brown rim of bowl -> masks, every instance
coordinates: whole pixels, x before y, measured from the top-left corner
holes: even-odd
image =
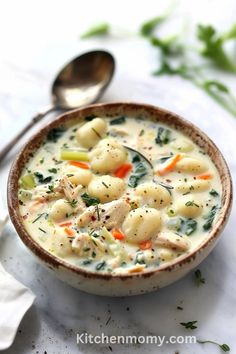
[[[196,257],[205,247],[216,239],[223,229],[229,216],[232,204],[232,181],[229,169],[225,160],[221,153],[211,139],[196,126],[176,114],[169,111],[152,105],[129,102],[115,102],[113,103],[95,104],[71,111],[63,114],[53,121],[42,128],[35,134],[33,135],[20,151],[12,165],[9,175],[8,182],[8,207],[11,220],[17,232],[24,243],[34,254],[45,262],[50,266],[55,268],[62,267],[88,278],[108,279],[115,278],[127,279],[137,277],[149,277],[159,272],[167,271],[171,271],[193,261]],[[139,273],[129,274],[111,274],[88,271],[77,266],[74,266],[53,255],[40,246],[28,233],[20,220],[18,197],[18,181],[22,170],[25,164],[30,157],[30,153],[36,150],[45,138],[47,132],[53,128],[78,121],[86,116],[97,115],[110,117],[128,113],[135,116],[143,115],[157,122],[162,122],[180,131],[185,135],[190,136],[193,141],[208,154],[215,165],[220,175],[222,187],[222,204],[221,211],[215,224],[210,232],[197,248],[188,253],[183,255],[169,263],[158,268]]]

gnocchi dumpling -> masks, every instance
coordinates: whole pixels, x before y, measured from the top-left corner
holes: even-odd
[[[107,125],[106,121],[100,118],[95,118],[91,121],[86,123],[76,131],[76,138],[79,144],[86,148],[90,148],[96,145],[101,138],[103,138],[106,133],[107,129]]]
[[[176,252],[174,250],[166,248],[163,248],[159,250],[159,257],[162,262],[170,261],[171,260],[175,258],[176,256]]]
[[[175,170],[177,171],[186,173],[191,174],[197,174],[205,172],[208,168],[208,166],[203,161],[193,158],[188,157],[185,157],[180,160],[180,162],[179,160],[175,166]]]
[[[74,210],[67,200],[63,199],[59,199],[54,203],[50,209],[49,214],[50,219],[51,219],[56,222],[59,222],[66,218],[68,214],[69,215],[72,214]]]
[[[187,193],[189,192],[194,193],[201,192],[207,190],[211,187],[211,182],[208,180],[194,180],[186,182],[182,181],[177,182],[174,186],[175,190],[181,193]]]
[[[167,189],[160,185],[153,183],[143,183],[137,187],[135,193],[136,195],[141,197],[143,204],[144,204],[152,208],[160,209],[163,208],[168,205],[171,201],[171,196]]]
[[[190,194],[189,194],[179,198],[176,203],[176,211],[181,215],[188,218],[194,218],[200,215],[201,215],[202,211],[203,211],[203,207],[200,201],[194,196]]]
[[[192,143],[186,139],[178,138],[177,138],[170,143],[171,147],[175,149],[176,150],[183,152],[188,152],[192,151],[194,147]]]
[[[127,241],[132,242],[140,242],[145,241],[151,238],[159,232],[161,225],[161,219],[160,212],[153,208],[138,208],[131,211],[127,216],[122,226],[123,231],[126,236]]]
[[[69,181],[76,186],[80,185],[85,186],[87,186],[88,185],[92,178],[92,174],[90,170],[84,169],[78,167],[70,166],[66,166],[63,172],[64,172],[64,175],[68,177]]]
[[[54,231],[51,235],[51,237],[47,239],[46,244],[48,251],[62,258],[66,258],[68,256],[72,253],[72,250],[70,240],[66,234],[63,229],[58,227]]]
[[[98,173],[109,173],[114,171],[120,167],[127,159],[127,153],[126,149],[113,138],[109,138],[102,140],[98,143],[90,153],[91,166],[94,171]]]
[[[136,262],[138,263],[144,261],[146,265],[147,264],[153,264],[154,262],[158,263],[159,259],[159,254],[157,250],[149,249],[141,252],[137,253],[136,258]]]
[[[119,198],[123,193],[125,189],[125,183],[122,179],[108,175],[103,175],[105,176],[98,176],[93,179],[92,180],[89,184],[88,187],[88,191],[89,195],[90,195],[97,198],[103,203],[111,201]]]

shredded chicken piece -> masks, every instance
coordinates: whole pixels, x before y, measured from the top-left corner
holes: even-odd
[[[146,265],[144,264],[137,264],[135,265],[134,265],[130,267],[126,267],[122,268],[123,267],[116,268],[114,269],[114,273],[117,274],[125,274],[129,273],[130,274],[135,273],[139,273],[144,271],[146,267]]]
[[[36,187],[35,186],[33,193],[32,200],[37,200],[41,197],[47,199],[45,200],[50,200],[62,198],[63,196],[63,192],[58,190],[53,190],[53,191],[49,193],[49,190],[48,185],[40,185]]]
[[[81,185],[79,185],[76,187],[72,184],[67,176],[65,176],[60,180],[59,184],[59,188],[64,192],[66,198],[69,200],[77,199],[77,198],[79,191],[84,187]]]
[[[80,234],[76,236],[73,240],[72,245],[72,249],[80,256],[90,256],[94,250],[95,248],[95,246],[91,238],[88,233],[80,233]]]
[[[110,130],[109,134],[112,136],[116,136],[117,135],[122,136],[126,136],[130,134],[124,129],[119,128],[115,127],[111,129]]]
[[[72,184],[67,176],[64,176],[63,178],[59,180],[59,184],[54,189],[55,192],[59,193],[63,193],[67,200],[71,201],[76,200],[77,202],[76,206],[73,213],[82,212],[86,209],[86,207],[81,197],[78,195],[79,193],[83,188],[83,186],[81,185],[76,186],[76,187]]]
[[[126,201],[121,199],[122,200],[117,200],[104,204],[100,204],[96,206],[91,206],[84,211],[78,218],[78,227],[87,227],[96,229],[105,225],[107,229],[110,229],[120,227],[126,216],[130,210],[130,205]]]
[[[154,240],[154,244],[168,248],[175,249],[182,251],[185,251],[189,249],[190,245],[190,244],[188,240],[185,236],[181,236],[170,232],[162,232],[158,234],[158,235]]]

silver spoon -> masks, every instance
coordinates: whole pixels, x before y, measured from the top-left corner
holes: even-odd
[[[66,110],[73,109],[96,102],[101,96],[111,80],[115,69],[115,61],[112,55],[108,52],[99,50],[85,53],[66,64],[58,74],[53,82],[51,90],[52,105],[51,105],[40,112],[12,139],[0,152],[0,162],[4,159],[7,154],[24,135],[26,132],[49,113],[55,110],[61,109]]]

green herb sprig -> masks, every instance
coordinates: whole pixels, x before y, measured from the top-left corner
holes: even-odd
[[[205,284],[205,279],[202,275],[201,271],[198,269],[197,269],[194,274],[195,276],[195,282],[198,287],[204,284]]]
[[[196,321],[182,322],[180,324],[187,329],[189,329],[193,330],[197,328],[197,322],[199,321],[194,320]]]
[[[230,350],[230,349],[229,345],[228,345],[224,343],[225,344],[220,344],[214,341],[208,340],[203,340],[205,341],[199,340],[197,340],[198,343],[203,344],[209,343],[217,345],[223,352],[229,352]]]

